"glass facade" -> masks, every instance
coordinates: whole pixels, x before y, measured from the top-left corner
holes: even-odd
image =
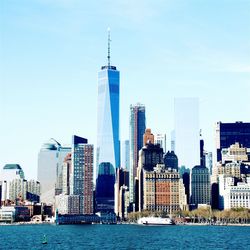
[[[114,169],[112,165],[108,162],[102,162],[99,167],[98,176],[96,184],[96,212],[114,212],[114,194],[115,174]]]
[[[114,66],[103,66],[101,70],[98,74],[98,115],[97,120],[98,124],[97,133],[97,154],[96,175],[98,170],[101,163],[105,162],[109,162],[114,168],[118,168],[120,164],[120,155],[119,132],[119,105],[120,77],[119,73]]]
[[[241,145],[243,145],[243,147],[250,148],[250,123],[237,122],[233,123],[226,123],[218,122],[216,125],[216,137],[217,157],[217,161],[220,161],[222,156],[221,155],[221,151],[223,148],[227,148],[236,143],[237,142]]]
[[[131,105],[130,108],[130,172],[129,188],[130,196],[130,202],[135,202],[135,178],[137,173],[138,157],[139,150],[143,147],[143,137],[145,130],[146,126],[145,111],[145,106],[141,104],[137,104],[135,105]]]
[[[200,141],[199,134],[200,134],[199,121],[199,98],[175,98],[174,106],[175,122],[175,153],[178,157],[179,165],[181,166],[183,165],[191,169],[193,167],[200,164],[200,149],[199,145]]]

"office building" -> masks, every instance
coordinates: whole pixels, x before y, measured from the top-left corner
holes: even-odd
[[[223,210],[224,209],[241,208],[245,208],[250,209],[250,178],[248,177],[246,182],[242,182],[238,180],[238,179],[234,177],[230,177],[223,175],[219,175],[219,182],[218,180],[219,186],[219,209]]]
[[[154,136],[151,132],[151,130],[152,129],[148,128],[145,130],[144,136],[143,134],[143,140],[144,144],[142,145],[147,145],[145,144],[150,143],[154,144]]]
[[[153,144],[149,142],[139,151],[139,156],[137,174],[138,185],[137,192],[135,190],[135,208],[136,212],[137,210],[141,211],[143,209],[144,185],[143,181],[144,179],[144,175],[146,171],[154,171],[154,169],[157,165],[158,164],[163,164],[163,150],[160,146],[160,144]]]
[[[126,169],[128,172],[130,168],[130,144],[129,140],[124,140],[123,142],[122,140],[121,149],[121,168]]]
[[[64,147],[58,142],[52,138],[43,144],[38,155],[38,165],[37,178],[41,185],[41,202],[48,204],[54,204],[55,200],[55,195],[60,194],[62,189],[62,167],[63,161],[66,155],[71,151],[71,147]]]
[[[233,123],[227,123],[217,122],[215,126],[215,132],[216,152],[216,157],[217,161],[221,161],[222,160],[221,155],[221,150],[225,148],[227,148],[236,143],[240,143],[238,144],[243,146],[242,147],[246,148],[250,148],[250,123],[237,122]]]
[[[154,137],[154,143],[156,144],[160,144],[160,147],[163,148],[163,152],[166,153],[166,134],[156,134]]]
[[[1,198],[2,202],[9,200],[10,200],[10,193],[12,193],[12,191],[10,189],[10,182],[16,179],[19,179],[24,180],[24,173],[20,165],[18,164],[6,164],[1,171],[0,180],[2,182],[1,193]]]
[[[199,204],[205,204],[210,205],[210,176],[208,168],[198,165],[192,169],[191,178],[191,203],[196,207],[198,207]]]
[[[199,153],[199,130],[200,132],[199,125],[199,102],[198,98],[176,98],[174,103],[175,125],[175,152],[178,157],[179,165],[183,166],[183,165],[191,169],[194,166],[200,164]]]
[[[98,99],[97,122],[97,146],[96,159],[97,161],[95,175],[97,174],[100,164],[109,162],[114,168],[118,168],[120,165],[120,153],[119,130],[119,105],[120,101],[119,97],[120,93],[120,74],[115,66],[111,66],[110,59],[110,34],[109,32],[108,43],[108,62],[106,66],[102,66],[101,70],[98,74]]]
[[[96,198],[96,206],[95,210],[96,212],[100,212],[109,213],[109,212],[113,213],[114,211],[114,193],[115,175],[115,171],[113,165],[109,162],[106,163],[104,162],[99,165],[99,167],[98,176],[96,182],[96,194],[95,192]]]
[[[176,149],[175,144],[175,132],[173,129],[171,132],[171,151],[174,151],[174,153]]]
[[[145,106],[141,104],[137,104],[135,105],[131,105],[130,108],[130,129],[129,127],[130,135],[130,169],[129,174],[130,172],[130,179],[129,183],[130,185],[129,189],[130,195],[130,202],[133,203],[135,202],[135,179],[137,175],[138,157],[139,150],[143,147],[143,137],[145,130],[146,125],[145,124]]]
[[[185,168],[185,166],[183,166],[179,168],[179,171],[180,177],[182,180],[184,185],[186,198],[187,199],[186,202],[188,205],[190,202],[190,170],[189,168]]]
[[[166,168],[169,169],[167,168],[176,169],[174,170],[178,171],[178,159],[176,155],[173,151],[170,152],[169,150],[164,156],[164,163]]]
[[[129,203],[128,205],[126,201],[125,203],[125,196],[128,191],[129,183],[129,172],[123,169],[124,168],[120,168],[116,170],[115,190],[115,212],[118,217],[123,218],[125,213],[127,214],[128,213]]]
[[[67,195],[71,194],[70,193],[70,188],[72,185],[72,191],[73,189],[73,184],[72,182],[73,178],[72,173],[73,175],[72,166],[72,154],[70,153],[68,153],[64,159],[62,171],[62,194]]]
[[[62,188],[63,182],[62,178],[63,172],[63,166],[65,157],[71,152],[71,147],[63,146],[59,146],[58,149],[58,158],[57,162],[56,179],[56,184],[55,195],[61,194],[62,192]]]
[[[213,156],[212,152],[206,152],[204,153],[205,157],[205,166],[209,169],[210,175],[212,175],[213,165]]]
[[[143,197],[143,209],[149,211],[163,211],[169,214],[176,212],[180,210],[179,184],[179,175],[177,171],[171,170],[166,170],[164,164],[157,164],[153,171],[145,171],[143,177],[143,190],[144,188]]]
[[[71,195],[79,195],[79,202],[80,206],[79,211],[82,214],[91,214],[94,212],[93,203],[93,145],[87,144],[88,143],[87,139],[74,135],[72,138],[72,170],[73,174],[72,175],[73,179],[72,181],[73,187],[71,187]]]

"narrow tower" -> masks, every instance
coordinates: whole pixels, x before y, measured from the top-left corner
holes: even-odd
[[[102,66],[98,74],[98,93],[97,128],[97,153],[96,172],[95,170],[96,177],[99,170],[99,167],[103,165],[102,163],[110,163],[115,173],[115,168],[118,168],[120,164],[120,156],[119,133],[119,103],[120,81],[120,74],[116,67],[111,65],[110,60],[110,41],[111,43],[110,34],[110,29],[108,29],[108,53],[107,57],[108,61],[106,66]]]

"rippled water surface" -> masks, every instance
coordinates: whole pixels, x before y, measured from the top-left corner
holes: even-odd
[[[91,249],[236,249],[250,249],[250,227],[224,226],[151,226],[125,225],[62,225],[58,226],[52,225],[16,225],[14,226],[0,226],[0,249]],[[46,246],[42,244],[44,234],[46,234],[48,243]]]

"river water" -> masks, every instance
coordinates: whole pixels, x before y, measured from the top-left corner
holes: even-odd
[[[150,226],[128,225],[38,225],[11,225],[9,226],[0,226],[0,249],[91,249],[180,249],[250,249],[250,227],[230,226]],[[44,233],[46,236],[48,244],[42,244]]]

